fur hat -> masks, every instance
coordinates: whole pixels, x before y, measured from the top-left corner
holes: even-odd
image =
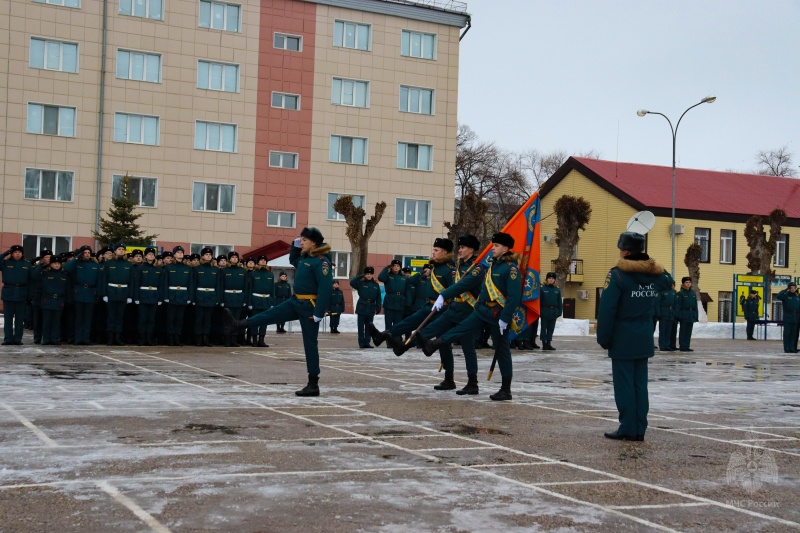
[[[618,249],[632,252],[633,253],[640,253],[644,252],[646,240],[644,235],[634,232],[624,232],[620,234],[617,245]]]
[[[449,253],[453,251],[453,243],[450,239],[442,238],[436,238],[433,244],[433,247],[442,249]]]
[[[470,234],[459,237],[458,242],[458,246],[465,246],[474,250],[480,249],[480,241],[473,235],[468,235]]]
[[[213,257],[213,249],[210,247],[203,247],[200,252],[200,255],[211,254]]]
[[[553,278],[556,279],[557,277],[555,272],[548,272],[545,277],[545,279]]]
[[[227,258],[229,262],[233,256],[237,257],[238,260],[240,257],[237,251],[232,251],[228,253]]]
[[[155,255],[157,251],[155,247],[147,247],[146,249],[145,247],[144,254],[146,255],[151,253]]]
[[[305,238],[313,242],[318,246],[320,246],[324,242],[324,238],[320,230],[315,227],[304,227],[300,235]]]
[[[499,232],[492,235],[492,243],[496,243],[509,247],[507,248],[512,248],[514,245],[514,240],[512,236],[507,233]]]
[[[374,274],[374,267],[370,266],[368,266],[364,268],[364,274]]]
[[[143,256],[143,253],[141,249],[135,249],[130,255],[129,257],[139,256]]]
[[[24,250],[22,245],[12,245],[9,249],[10,253],[11,252],[19,251],[24,253]]]
[[[681,278],[681,283],[685,283],[687,281],[691,281],[691,278],[689,276],[685,276]],[[795,283],[791,283],[788,285],[792,285]]]
[[[173,248],[172,253],[173,255],[178,252],[181,251],[179,252],[185,253],[185,251],[183,247],[179,245]]]

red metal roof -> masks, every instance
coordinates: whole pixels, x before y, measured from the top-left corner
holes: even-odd
[[[800,219],[800,179],[748,174],[679,168],[676,172],[676,210],[697,212],[735,214],[750,216],[754,214],[768,215],[776,207],[784,208],[789,218]],[[607,189],[617,189],[621,198],[639,208],[655,208],[651,210],[672,209],[672,168],[668,167],[571,157],[553,177],[563,178],[572,168],[584,172],[588,170],[595,175],[586,176],[596,182],[598,177],[608,183]]]

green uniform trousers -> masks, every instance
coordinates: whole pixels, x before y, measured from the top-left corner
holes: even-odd
[[[667,350],[671,348],[670,344],[671,338],[670,340],[671,335],[673,320],[659,319],[659,327],[658,346],[660,350]]]
[[[403,310],[388,309],[384,308],[383,310],[384,314],[385,328],[386,330],[390,329],[393,325],[402,321],[403,319]]]
[[[783,331],[783,341],[784,351],[787,353],[797,353],[798,335],[799,330],[798,323],[794,323],[784,322]]]
[[[541,324],[541,341],[549,343],[552,341],[552,337],[555,327],[556,319],[550,319],[540,318]]]
[[[680,321],[679,340],[679,350],[686,350],[690,349],[691,337],[693,326],[693,322],[684,321]]]
[[[479,302],[472,313],[458,325],[440,337],[443,342],[451,343],[460,339],[463,348],[464,343],[474,342],[475,332],[481,330],[486,324],[490,326],[492,342],[494,347],[496,360],[503,378],[512,379],[513,371],[509,339],[509,328],[507,328],[501,336],[498,321],[502,308],[498,306],[490,308]]]
[[[24,322],[26,311],[26,302],[22,301],[15,301],[3,300],[4,314],[4,342],[10,342],[21,343],[24,331]]]
[[[440,337],[444,334],[458,325],[472,313],[473,309],[469,304],[461,303],[453,303],[445,310],[438,314],[442,315],[439,319],[425,327],[421,333],[426,338]],[[461,346],[464,354],[467,373],[470,376],[476,376],[478,371],[477,354],[475,348],[475,335],[468,335],[462,339]],[[451,344],[442,345],[439,351],[441,363],[444,370],[450,372],[454,372],[454,358]]]
[[[649,409],[648,386],[648,358],[630,360],[612,359],[612,374],[615,400],[619,415],[619,433],[630,437],[644,436],[648,424],[647,417]]]

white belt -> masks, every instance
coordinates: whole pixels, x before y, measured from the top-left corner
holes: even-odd
[[[171,286],[170,285],[169,290],[187,290],[187,287],[175,286]]]
[[[148,287],[140,287],[140,290],[148,290],[152,291],[153,290],[158,290],[158,288],[156,287],[146,286]]]
[[[267,298],[271,296],[267,294],[252,293],[253,296],[256,296],[262,298]]]
[[[210,292],[215,291],[215,288],[196,288],[196,290],[204,292]]]
[[[129,286],[126,284],[122,284],[108,283],[108,286],[118,288],[125,288]]]
[[[224,292],[228,293],[237,294],[244,292],[241,290],[225,290]]]

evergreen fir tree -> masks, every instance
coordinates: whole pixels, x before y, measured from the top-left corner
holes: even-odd
[[[112,205],[107,212],[108,220],[101,218],[99,224],[100,232],[93,232],[93,236],[104,246],[116,243],[145,246],[150,245],[158,235],[144,235],[144,232],[136,222],[143,215],[134,213],[136,202],[129,198],[129,177],[126,173],[120,185],[120,195],[112,200]]]

